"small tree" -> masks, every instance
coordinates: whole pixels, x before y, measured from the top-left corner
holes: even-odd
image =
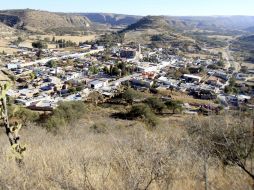
[[[23,125],[28,125],[29,122],[34,122],[38,120],[39,119],[39,115],[38,113],[22,107],[18,109],[19,110],[15,112],[14,115],[15,117],[19,118],[22,122]]]
[[[33,48],[43,49],[47,49],[48,47],[46,43],[41,41],[37,41],[32,43]]]
[[[55,60],[52,60],[48,61],[46,65],[51,68],[55,68],[57,65],[57,64]]]
[[[53,42],[57,41],[56,40],[55,36],[53,36],[52,41]]]
[[[122,95],[122,97],[127,103],[132,105],[134,100],[135,100],[135,99],[140,97],[140,93],[139,93],[133,89],[132,88],[128,88]]]
[[[159,98],[155,97],[150,97],[151,98],[147,98],[145,101],[146,104],[152,109],[156,112],[161,113],[165,107],[165,105]]]
[[[127,114],[130,118],[135,119],[139,118],[143,120],[147,125],[151,127],[155,127],[157,125],[158,121],[156,117],[152,111],[150,107],[145,104],[143,104],[133,105],[129,113]]]
[[[180,101],[171,100],[166,102],[165,103],[166,107],[174,112],[172,113],[174,114],[177,112],[175,111],[180,111],[181,113],[182,109],[182,102]]]

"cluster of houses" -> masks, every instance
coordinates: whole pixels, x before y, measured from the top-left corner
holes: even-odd
[[[40,60],[35,58],[38,51],[34,50],[23,49],[19,50],[15,57],[6,54],[3,60],[6,64],[5,69],[15,77],[15,87],[8,91],[8,96],[12,97],[16,103],[34,110],[50,111],[57,107],[58,101],[67,101],[86,100],[92,92],[96,91],[105,97],[110,98],[119,93],[121,84],[128,82],[135,88],[147,88],[145,89],[157,88],[174,89],[188,94],[199,99],[215,100],[219,97],[228,103],[228,101],[234,102],[237,97],[233,98],[221,98],[225,96],[224,92],[224,88],[229,85],[229,81],[233,74],[227,70],[223,69],[210,69],[209,65],[215,64],[217,60],[207,59],[192,59],[174,55],[166,54],[162,48],[158,49],[153,49],[142,52],[140,45],[136,48],[119,45],[115,47],[111,47],[110,57],[105,60],[105,52],[103,46],[89,45],[84,44],[78,52],[66,52],[54,50],[41,50]],[[134,69],[132,73],[128,73],[124,76],[112,76],[105,72],[104,67],[109,70],[115,66],[118,61],[132,66]],[[181,77],[169,76],[167,71],[174,70],[182,70],[188,68],[193,72],[187,73],[181,73]],[[236,78],[240,80],[246,80],[252,78],[254,72],[245,74],[241,73],[236,73]],[[250,99],[250,95],[243,95],[238,99]],[[54,65],[55,61],[58,65]]]

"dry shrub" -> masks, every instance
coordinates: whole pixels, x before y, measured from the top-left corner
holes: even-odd
[[[63,128],[55,135],[48,133],[45,129],[33,126],[27,128],[22,131],[22,139],[25,139],[28,149],[23,166],[18,167],[12,159],[8,159],[9,155],[9,146],[6,138],[4,134],[0,133],[0,142],[2,145],[0,149],[0,189],[15,189],[19,190],[32,189],[92,189],[105,190],[146,189],[153,190],[179,189],[183,190],[196,189],[204,189],[203,166],[203,161],[190,145],[194,142],[188,135],[185,129],[174,126],[170,123],[170,118],[168,118],[168,122],[152,131],[146,129],[140,122],[121,121],[91,113],[86,117],[90,120],[81,120],[75,123],[75,127]],[[223,168],[221,164],[215,160],[209,160],[208,176],[210,189],[247,189],[251,187],[248,179],[242,171],[234,167],[227,168]],[[107,133],[94,133],[90,128],[95,124],[102,124],[106,125]],[[117,127],[120,123],[125,124],[126,127]]]

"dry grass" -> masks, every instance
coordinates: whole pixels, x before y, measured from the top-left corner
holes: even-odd
[[[182,102],[185,103],[194,103],[201,104],[214,105],[216,104],[212,101],[208,100],[195,99],[192,97],[187,95],[187,94],[180,92],[175,91],[171,92],[170,90],[160,90],[159,93],[165,96],[171,96],[173,100],[177,100]]]
[[[84,115],[84,119],[67,128],[63,129],[56,135],[47,132],[43,129],[39,127],[31,126],[22,130],[22,139],[28,146],[28,150],[24,160],[24,165],[18,167],[13,159],[8,159],[10,155],[8,141],[4,134],[0,133],[0,142],[2,145],[0,149],[0,189],[16,189],[20,190],[31,189],[35,190],[38,189],[94,189],[98,190],[145,189],[147,185],[149,190],[179,189],[183,190],[198,189],[204,189],[203,168],[203,162],[189,146],[190,142],[184,128],[176,126],[185,124],[178,116],[164,118],[156,130],[147,130],[141,122],[131,121],[115,120],[108,116],[115,110],[109,109],[95,108],[91,107],[89,113]],[[215,160],[209,160],[209,172],[208,177],[210,189],[245,189],[250,188],[250,183],[246,176],[242,172],[235,168],[223,169],[221,165]],[[104,126],[106,130],[102,133],[98,133],[89,128],[95,124]],[[150,185],[147,184],[153,179]]]
[[[76,42],[78,44],[80,42],[88,41],[92,41],[92,40],[96,39],[96,35],[90,35],[76,36],[72,36],[66,35],[64,36],[55,36],[55,39],[58,40],[63,39],[67,41],[69,40],[73,42]],[[49,38],[51,41],[54,36],[52,35],[33,35],[28,37],[30,38],[28,39],[34,40],[39,39],[37,38],[44,40],[42,39]]]
[[[10,43],[10,41],[11,39],[0,38],[0,52],[3,52],[4,51],[9,54],[14,54],[12,53],[17,52],[17,50],[13,48],[11,48],[9,47]]]

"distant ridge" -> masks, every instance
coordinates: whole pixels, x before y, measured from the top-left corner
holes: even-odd
[[[125,31],[134,30],[143,30],[147,29],[162,30],[172,30],[187,27],[187,24],[184,22],[180,20],[174,20],[168,17],[160,16],[148,16],[144,17],[137,22],[129,26],[125,29]]]
[[[10,10],[0,11],[0,22],[1,22],[9,26],[21,29],[32,31],[43,31],[51,29],[60,28],[68,28],[66,27],[73,28],[80,27],[87,28],[91,26],[91,24],[90,20],[85,17],[73,14],[58,13],[54,13],[45,11],[33,10],[29,9],[26,9],[22,10]]]
[[[142,16],[130,15],[119,14],[105,13],[79,13],[79,15],[87,17],[87,18],[93,22],[101,24],[107,24],[113,26],[125,25],[129,25],[134,23],[138,21],[138,20],[142,18]]]

